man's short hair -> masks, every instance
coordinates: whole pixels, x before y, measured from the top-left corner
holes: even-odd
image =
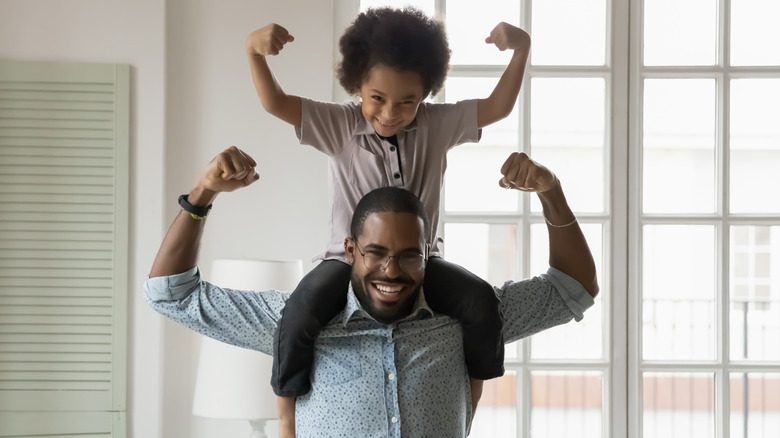
[[[365,221],[371,214],[383,212],[408,213],[414,214],[422,220],[424,225],[423,236],[426,241],[428,241],[429,219],[421,202],[414,194],[404,189],[396,187],[381,187],[373,190],[365,195],[358,203],[355,209],[352,219],[350,229],[353,239],[361,235]]]

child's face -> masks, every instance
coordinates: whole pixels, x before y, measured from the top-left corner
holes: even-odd
[[[385,137],[395,135],[398,131],[407,126],[415,119],[418,107],[425,96],[421,78],[418,73],[410,71],[399,71],[382,64],[377,64],[369,72],[366,79],[361,86],[359,94],[362,100],[362,111],[365,118],[373,127],[378,134]]]

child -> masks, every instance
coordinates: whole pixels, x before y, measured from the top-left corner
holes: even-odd
[[[431,220],[429,232],[431,255],[425,268],[424,289],[426,301],[434,310],[457,318],[463,326],[466,363],[472,382],[503,376],[503,342],[498,301],[490,285],[465,269],[441,259],[439,245],[442,241],[436,236],[441,188],[446,164],[446,153],[452,146],[480,140],[481,128],[506,117],[511,111],[518,96],[530,47],[530,38],[526,32],[506,23],[498,24],[485,41],[503,50],[515,50],[510,62],[490,97],[449,104],[423,103],[424,98],[441,90],[449,67],[450,52],[443,25],[415,9],[379,8],[361,13],[339,40],[343,58],[338,70],[340,83],[348,93],[361,98],[361,102],[341,104],[318,102],[285,93],[272,75],[264,56],[278,54],[285,44],[295,39],[282,27],[274,23],[255,31],[247,37],[247,50],[256,89],[264,110],[293,125],[301,143],[310,145],[329,155],[334,201],[331,222],[331,240],[325,252],[318,257],[322,262],[304,277],[287,302],[275,339],[272,385],[279,398],[281,428],[286,421],[294,421],[294,398],[310,391],[309,375],[313,360],[313,344],[319,330],[344,308],[351,270],[344,253],[344,240],[349,234],[349,222],[356,204],[365,193],[380,186],[398,186],[408,189],[420,197]],[[480,381],[471,391],[475,407],[481,390]]]

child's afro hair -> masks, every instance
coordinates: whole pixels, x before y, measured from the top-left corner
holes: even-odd
[[[386,7],[369,9],[359,15],[342,36],[339,43],[342,60],[338,67],[337,73],[340,83],[349,94],[357,94],[370,69],[377,64],[383,64],[400,71],[413,71],[419,74],[422,80],[425,94],[435,95],[442,87],[449,68],[450,53],[444,25],[439,21],[429,17],[419,10],[411,7],[400,9]]]

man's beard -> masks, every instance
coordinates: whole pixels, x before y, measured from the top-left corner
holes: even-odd
[[[416,300],[420,293],[421,285],[417,287],[411,295],[393,312],[382,312],[375,306],[373,301],[368,293],[363,286],[365,281],[366,284],[370,283],[367,277],[360,278],[353,270],[351,281],[354,292],[360,304],[363,308],[371,317],[384,324],[388,324],[398,320],[409,315]],[[399,280],[397,279],[393,281],[408,284],[413,284],[412,280]],[[387,277],[374,279],[377,280],[389,280]]]

